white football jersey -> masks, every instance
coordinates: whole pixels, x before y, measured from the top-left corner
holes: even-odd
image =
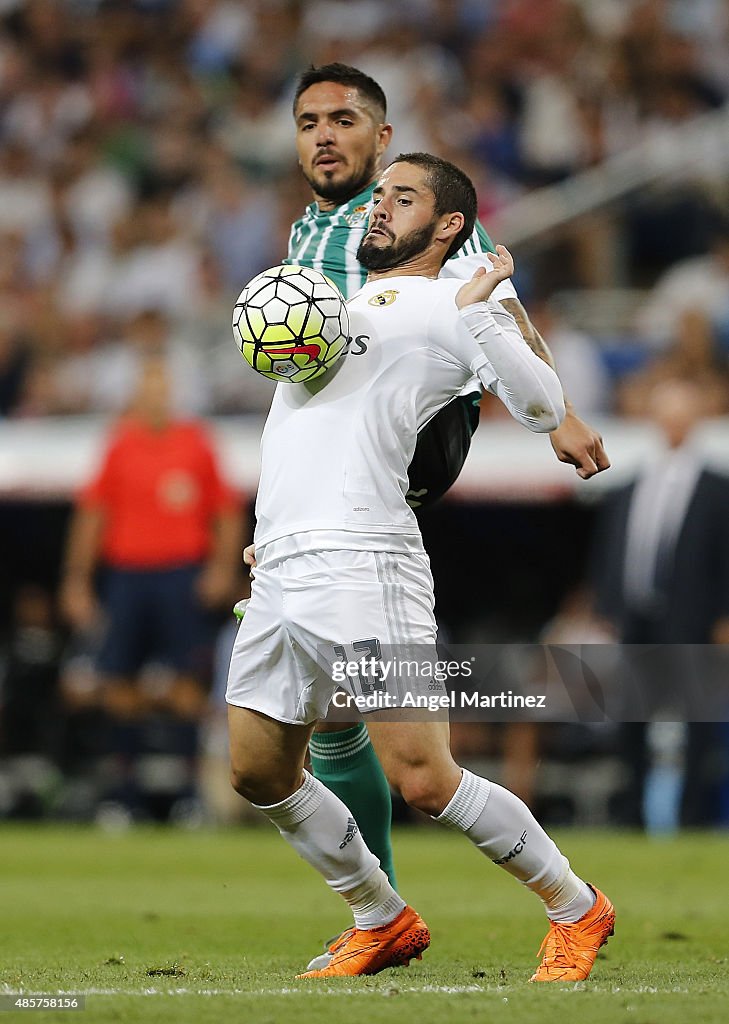
[[[412,458],[418,432],[476,373],[484,386],[501,393],[497,374],[456,308],[455,296],[463,281],[404,276],[369,282],[348,302],[351,338],[347,354],[322,378],[303,384],[278,384],[261,439],[261,473],[256,506],[256,556],[259,563],[309,550],[360,549],[410,552],[423,550],[417,520],[404,498],[408,487],[407,469]],[[490,332],[509,347],[518,346],[521,356],[552,372],[527,348],[513,319],[497,304],[489,304],[492,315]]]

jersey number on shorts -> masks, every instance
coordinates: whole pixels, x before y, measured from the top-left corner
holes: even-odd
[[[381,646],[379,640],[375,638],[353,641],[351,647],[353,655],[350,659],[344,645],[334,645],[334,654],[337,659],[349,665],[356,663],[359,667],[356,676],[349,676],[357,679],[363,695],[386,690],[386,681],[381,672]]]

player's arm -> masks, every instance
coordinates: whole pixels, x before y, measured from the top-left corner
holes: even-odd
[[[71,521],[66,548],[59,598],[61,612],[69,624],[76,629],[86,629],[92,625],[100,613],[94,587],[94,576],[98,559],[105,516],[102,508],[98,506],[82,507],[75,510]]]
[[[556,372],[556,366],[554,358],[550,349],[531,321],[521,301],[517,298],[505,298],[497,299],[514,319],[524,339],[533,352]]]
[[[240,569],[239,559],[243,536],[243,517],[240,500],[225,480],[212,441],[204,430],[200,429],[197,435],[199,450],[199,484],[207,499],[208,528],[209,534],[207,555],[204,566],[196,581],[197,596],[203,605],[213,609],[227,602],[235,591]]]
[[[565,397],[566,414],[564,419],[558,428],[550,433],[550,441],[559,460],[575,466],[580,477],[586,480],[599,472],[610,467],[610,462],[604,448],[602,436],[592,427],[577,416],[571,402]],[[553,369],[556,370],[555,362],[549,347],[531,322],[525,309],[519,298],[500,298],[500,303],[514,318],[525,340],[533,352]]]
[[[513,274],[513,260],[504,246],[498,246],[496,254],[492,256],[493,270],[489,272],[481,266],[471,280],[459,289],[456,298],[460,319],[479,348],[479,356],[470,361],[470,367],[479,377],[484,386],[496,393],[516,419],[533,431],[550,432],[556,429],[565,414],[561,385],[555,371],[526,345],[513,318],[488,300],[497,284]]]
[[[604,449],[601,435],[577,416],[571,403],[565,398],[566,415],[559,427],[550,434],[550,441],[559,460],[575,466],[580,477],[586,479],[609,467],[610,462]],[[514,317],[525,341],[536,355],[556,371],[554,359],[548,347],[531,322],[510,281],[506,281],[493,293],[493,300],[498,302]],[[467,244],[447,262],[443,272],[444,276],[460,278],[466,280],[472,275],[477,265],[489,265],[484,262],[494,249],[493,242],[478,221],[473,233]]]
[[[197,584],[197,593],[203,604],[209,607],[215,607],[225,602],[233,592],[238,574],[238,562],[242,539],[243,526],[241,512],[236,508],[226,508],[220,510],[214,518],[211,551],[209,557]]]

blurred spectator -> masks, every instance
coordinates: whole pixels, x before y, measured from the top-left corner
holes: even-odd
[[[690,381],[675,379],[658,384],[651,392],[647,413],[660,432],[662,446],[636,480],[615,492],[606,503],[597,543],[597,611],[611,621],[624,642],[665,643],[698,643],[723,642],[729,629],[729,480],[705,466],[703,457],[693,442],[694,430],[706,414],[703,392]]]
[[[107,242],[114,224],[129,212],[132,204],[132,192],[131,183],[118,168],[111,165],[103,150],[103,135],[99,128],[89,127],[86,131],[75,134],[69,141],[55,166],[61,189],[61,210],[80,245],[85,247],[95,243],[97,247]]]
[[[248,6],[226,0],[184,0],[182,13],[189,21],[189,41],[187,47],[187,57],[192,71],[202,74],[213,74],[224,72],[235,60],[240,51],[250,39],[253,28],[253,18]]]
[[[173,317],[180,318],[193,312],[198,300],[197,264],[199,256],[194,244],[179,232],[172,215],[169,199],[156,199],[138,206],[134,212],[133,246],[117,264],[106,295],[108,312],[125,315],[145,309],[156,308]]]
[[[2,646],[0,660],[0,702],[2,706],[0,749],[4,755],[34,753],[52,756],[58,751],[58,670],[62,646],[61,635],[55,618],[52,595],[40,586],[33,584],[23,584],[15,595],[10,635]]]
[[[290,111],[288,102],[280,105],[273,102],[273,98],[267,93],[266,84],[251,77],[249,68],[239,68],[232,94],[232,102],[218,117],[214,135],[216,140],[242,170],[253,179],[264,182],[294,158],[290,132]]]
[[[39,817],[47,811],[53,800],[59,782],[56,764],[62,744],[62,724],[58,686],[59,667],[62,648],[62,637],[55,618],[52,595],[39,585],[26,583],[19,587],[15,595],[10,632],[0,642],[0,757],[3,785],[0,789],[0,814],[16,817]]]
[[[84,245],[66,218],[59,218],[58,229],[57,276],[55,282],[55,300],[60,315],[70,320],[75,316],[97,312],[111,313],[112,309],[108,302],[113,284],[115,255],[114,246],[123,245],[123,220],[114,225],[111,243],[97,244],[93,242]]]
[[[720,353],[711,323],[701,309],[687,309],[679,317],[676,324],[676,341],[665,353],[652,358],[643,369],[624,378],[619,387],[617,408],[620,413],[628,416],[641,417],[649,406],[652,393],[658,384],[675,380],[683,380],[691,383],[701,391],[704,414],[708,416],[719,416],[729,413],[729,367]]]
[[[276,250],[276,225],[278,206],[276,198],[270,191],[251,184],[238,170],[222,158],[219,150],[207,155],[205,170],[199,187],[190,191],[187,201],[187,216],[217,262],[224,285],[235,297],[250,279],[279,260],[283,254]]]
[[[577,7],[558,0],[551,0],[542,9],[541,16],[545,21],[541,32],[533,23],[530,34],[541,36],[541,44],[530,61],[525,61],[526,71],[523,82],[521,121],[521,146],[528,179],[537,184],[547,184],[561,179],[588,163],[588,147],[579,101],[585,90],[590,69],[585,59],[591,40]],[[513,4],[512,18],[517,19],[517,8],[521,6],[525,19],[527,5]]]
[[[155,308],[148,308],[132,314],[122,325],[117,337],[110,339],[103,335],[103,320],[95,314],[80,314],[68,320],[69,335],[60,356],[55,360],[53,388],[56,411],[80,413],[123,412],[128,408],[140,380],[146,360],[152,355],[164,358],[170,378],[170,400],[176,415],[189,415],[207,411],[211,401],[209,377],[202,371],[204,355],[196,346],[197,338],[187,338],[174,328],[164,313]]]
[[[186,320],[181,340],[198,355],[205,370],[206,381],[210,388],[210,407],[216,414],[264,413],[268,411],[276,383],[247,369],[230,331],[231,307],[236,298],[224,286],[218,265],[211,252],[207,251],[203,255],[199,269],[201,294],[203,298],[194,317]]]
[[[21,390],[16,404],[13,410],[13,416],[17,418],[36,418],[55,415],[59,411],[55,375],[55,363],[50,355],[39,351],[33,355],[25,370]]]
[[[27,249],[47,239],[52,230],[52,203],[51,192],[48,178],[33,160],[31,153],[23,145],[6,143],[0,150],[0,233],[15,233]]]
[[[71,137],[88,123],[93,113],[91,98],[83,82],[69,80],[53,69],[38,67],[24,90],[9,104],[4,114],[4,126],[9,138],[21,143],[34,152],[41,161],[48,162],[60,156]]]
[[[187,127],[179,127],[172,124],[163,124],[149,142],[148,151],[137,177],[137,194],[142,201],[172,199],[179,194],[194,180],[200,158],[199,145],[199,133]]]
[[[0,319],[0,417],[11,415],[18,406],[24,389],[26,376],[28,371],[30,355],[27,347],[20,335],[13,331],[9,324]]]
[[[641,336],[655,349],[664,350],[679,340],[685,314],[702,314],[710,322],[721,314],[729,303],[729,219],[716,214],[710,250],[704,255],[692,257],[677,263],[660,278],[637,317],[637,326]]]
[[[588,419],[596,414],[607,413],[612,408],[612,386],[597,342],[586,333],[572,327],[560,313],[554,302],[530,303],[530,317],[552,352],[557,366],[565,395],[578,398],[580,409]]]
[[[705,414],[704,394],[693,382],[675,378],[653,387],[647,413],[660,432],[662,445],[634,482],[620,488],[605,501],[595,538],[593,575],[597,613],[613,626],[616,638],[627,644],[675,645],[729,642],[729,479],[708,468],[693,441],[693,433]],[[689,723],[685,764],[682,820],[686,824],[707,824],[715,820],[715,809],[710,804],[719,738],[718,728],[709,724]],[[648,768],[645,724],[638,722],[623,726],[627,756],[633,775],[624,810],[625,823],[636,824],[642,820],[644,790]],[[672,695],[665,679],[665,716],[670,718]]]

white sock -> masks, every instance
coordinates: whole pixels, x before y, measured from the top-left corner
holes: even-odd
[[[495,863],[502,867],[543,899],[550,920],[573,923],[590,910],[596,900],[593,891],[571,871],[568,861],[538,823],[524,802],[509,791],[464,769],[460,785],[449,803],[437,820],[462,832]]]
[[[390,884],[385,873],[379,868],[379,860],[366,846],[353,817],[342,801],[306,770],[303,785],[293,794],[279,803],[266,806],[257,805],[278,828],[282,835],[298,854],[321,874],[332,889],[341,894],[353,910],[356,928],[370,928],[389,924],[406,905]]]
[[[398,916],[406,905],[397,892],[393,889],[385,872],[379,867],[365,882],[351,890],[342,894],[352,909],[356,927],[362,929],[371,929],[387,925]]]

